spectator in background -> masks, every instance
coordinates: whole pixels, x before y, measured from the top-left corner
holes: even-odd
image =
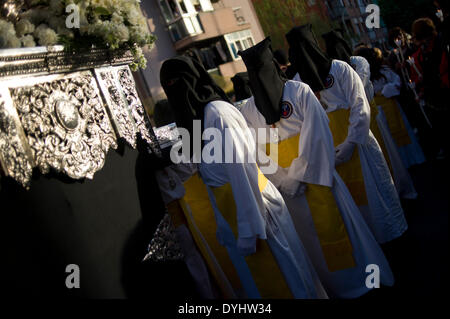
[[[415,51],[414,45],[411,41],[411,36],[399,27],[395,27],[389,31],[389,45],[393,48],[390,52],[388,56],[388,63],[389,67],[393,70],[402,78],[403,84],[406,86],[408,82],[403,73],[403,72],[407,71],[407,66],[406,59],[412,55]]]
[[[407,61],[417,49],[412,41],[412,37],[402,29],[399,27],[395,27],[389,31],[389,45],[393,48],[389,53],[387,60],[387,64],[391,70],[392,70],[401,78],[401,87],[400,89],[401,93],[397,98],[401,105],[407,105],[408,107],[404,109],[407,116],[410,121],[412,126],[416,132],[420,132],[420,136],[426,135],[428,129],[415,99],[415,96],[410,87],[410,76],[409,65]]]
[[[411,77],[415,84],[419,93],[419,97],[423,102],[432,124],[435,138],[434,142],[437,153],[437,158],[444,159],[448,152],[448,142],[445,136],[447,131],[446,127],[449,110],[449,94],[448,61],[448,53],[443,44],[442,35],[439,35],[432,20],[428,18],[420,18],[414,22],[412,26],[413,38],[418,49],[413,55],[415,64],[411,68]]]

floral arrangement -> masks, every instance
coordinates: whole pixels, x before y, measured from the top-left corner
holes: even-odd
[[[19,8],[13,7],[17,14],[7,16],[3,13],[0,19],[0,48],[12,48],[42,46],[61,44],[73,49],[85,47],[105,47],[112,49],[127,48],[131,50],[135,58],[134,63],[130,66],[134,69],[146,67],[146,61],[142,49],[147,45],[150,49],[155,41],[155,37],[149,32],[146,20],[140,8],[140,0],[26,0],[14,2],[20,3]],[[78,8],[79,16],[79,28],[68,28],[66,21],[70,13],[66,13],[67,6],[75,4]],[[11,11],[11,7],[7,7],[9,0],[1,0],[3,6]]]

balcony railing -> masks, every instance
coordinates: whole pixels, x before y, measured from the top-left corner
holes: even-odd
[[[218,37],[227,34],[247,29],[249,24],[244,20],[236,17],[234,9],[230,7],[213,10],[215,11],[201,12],[196,15],[198,27],[201,28],[201,32],[195,33],[190,32],[188,27],[189,21],[186,20],[182,20],[183,25],[179,25],[177,28],[187,30],[177,38],[174,38],[175,45],[175,49],[178,50],[190,45],[195,42]],[[191,19],[190,23],[195,24],[195,20]]]
[[[194,14],[190,15],[184,15],[176,20],[168,24],[168,28],[171,35],[173,41],[176,42],[181,40],[187,37],[194,36],[198,35],[204,32],[204,31],[199,20],[198,14]]]

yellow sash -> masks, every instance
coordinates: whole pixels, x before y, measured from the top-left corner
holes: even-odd
[[[350,161],[340,165],[336,169],[338,173],[345,183],[357,205],[360,206],[364,206],[368,205],[368,201],[364,181],[360,157],[358,149],[356,148]],[[350,113],[350,109],[341,109],[327,114],[330,120],[330,127],[333,137],[335,147],[343,143],[348,135],[348,130]]]
[[[412,143],[404,122],[398,105],[395,100],[391,98],[387,98],[380,94],[375,96],[375,103],[381,106],[386,117],[388,123],[389,129],[398,147],[406,146]]]
[[[388,152],[383,138],[377,122],[376,119],[379,113],[375,100],[370,101],[371,116],[370,125],[370,129],[379,144],[390,170],[391,174],[393,174],[393,171]]]
[[[309,184],[305,193],[321,246],[328,268],[332,272],[354,267],[355,263],[352,255],[353,249],[337,204],[332,192],[331,188],[318,185]],[[266,145],[267,155],[280,166],[284,168],[290,167],[294,159],[298,157],[298,148],[300,135],[298,135],[282,141],[278,144],[278,153],[274,152],[269,152],[270,144]]]
[[[261,297],[265,299],[291,299],[293,296],[266,241],[258,238],[256,253],[245,258]],[[228,183],[223,186],[213,189],[214,194],[218,208],[224,218],[230,226],[235,236],[237,237],[237,212],[236,205],[232,191],[231,185]],[[269,182],[259,170],[258,182],[261,193]]]
[[[216,235],[217,226],[213,210],[207,190],[206,186],[198,174],[195,174],[188,180],[184,184],[186,192],[184,197],[180,202],[188,222],[188,225],[199,249],[207,264],[209,269],[226,298],[230,298],[218,272],[213,261],[211,259],[198,233],[199,231],[207,243],[219,265],[235,291],[243,289],[239,277],[229,256],[226,248],[219,244]],[[191,209],[192,215],[188,213],[187,206]]]

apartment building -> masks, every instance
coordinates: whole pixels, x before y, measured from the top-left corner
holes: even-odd
[[[140,71],[145,84],[149,89],[154,102],[166,98],[160,84],[159,75],[162,63],[167,59],[179,54],[187,54],[201,60],[208,72],[226,77],[230,77],[239,72],[245,71],[245,66],[237,51],[245,49],[264,39],[264,34],[252,4],[250,0],[145,0],[140,4],[148,19],[150,30],[157,38],[155,47],[146,54],[148,61],[148,69]]]
[[[368,29],[366,26],[366,17],[367,19],[366,7],[370,4],[377,4],[377,0],[325,0],[325,3],[328,8],[330,19],[342,28],[347,38],[351,41],[352,45],[362,43],[378,47],[382,47],[385,45],[387,33],[387,29],[381,23],[381,28],[377,29]]]

